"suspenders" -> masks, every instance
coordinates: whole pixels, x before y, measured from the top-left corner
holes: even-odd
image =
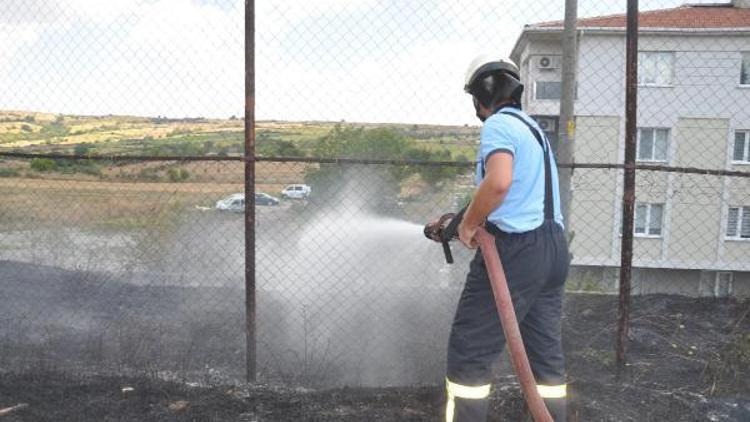
[[[539,132],[530,124],[524,119],[518,115],[510,112],[505,111],[500,113],[503,114],[508,115],[516,118],[527,126],[534,136],[542,149],[544,157],[545,185],[544,210],[544,216],[545,220],[554,220],[554,204],[552,190],[552,178],[549,145]]]

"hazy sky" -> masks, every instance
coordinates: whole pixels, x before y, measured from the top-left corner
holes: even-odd
[[[482,51],[508,56],[524,24],[562,18],[564,1],[524,0],[256,0],[257,118],[262,119],[432,123],[439,124],[475,124],[472,105],[462,90],[465,69],[471,58]],[[76,114],[111,114],[225,117],[244,114],[243,0],[0,0],[0,109],[32,110]],[[624,13],[626,0],[579,0],[579,17]],[[679,6],[682,0],[640,0],[641,10]]]

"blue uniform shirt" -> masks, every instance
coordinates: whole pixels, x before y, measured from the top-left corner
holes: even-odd
[[[477,158],[476,182],[478,186],[484,176],[484,164],[491,155],[498,152],[506,152],[513,155],[513,173],[511,186],[500,206],[489,214],[487,219],[505,232],[518,233],[532,230],[540,226],[544,220],[545,175],[543,151],[537,140],[526,125],[514,117],[500,113],[509,112],[518,115],[539,131],[547,145],[549,144],[544,133],[533,119],[520,109],[513,107],[505,107],[500,111],[489,117],[484,123],[480,137],[480,145]],[[551,166],[554,219],[562,226],[563,220],[560,205],[558,173],[552,150],[548,145]]]

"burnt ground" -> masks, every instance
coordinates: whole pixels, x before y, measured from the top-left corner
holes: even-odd
[[[564,325],[570,381],[570,421],[749,421],[750,414],[750,302],[705,300],[663,295],[634,297],[628,368],[619,379],[615,377],[613,345],[617,298],[597,295],[568,295]],[[0,418],[3,422],[32,421],[424,421],[439,420],[443,390],[440,385],[390,388],[344,388],[315,390],[267,385],[200,385],[162,380],[156,373],[134,377],[97,375],[81,375],[84,371],[37,368],[29,368],[0,375],[0,409],[22,403],[29,406]],[[509,376],[501,376],[493,390],[491,421],[521,421],[523,406],[518,388]],[[122,392],[125,387],[133,388],[132,392]]]

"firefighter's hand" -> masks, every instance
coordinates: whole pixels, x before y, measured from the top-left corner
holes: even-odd
[[[474,249],[478,248],[478,243],[475,237],[477,232],[478,226],[471,227],[467,227],[462,220],[458,228],[458,233],[460,241],[469,249]]]

